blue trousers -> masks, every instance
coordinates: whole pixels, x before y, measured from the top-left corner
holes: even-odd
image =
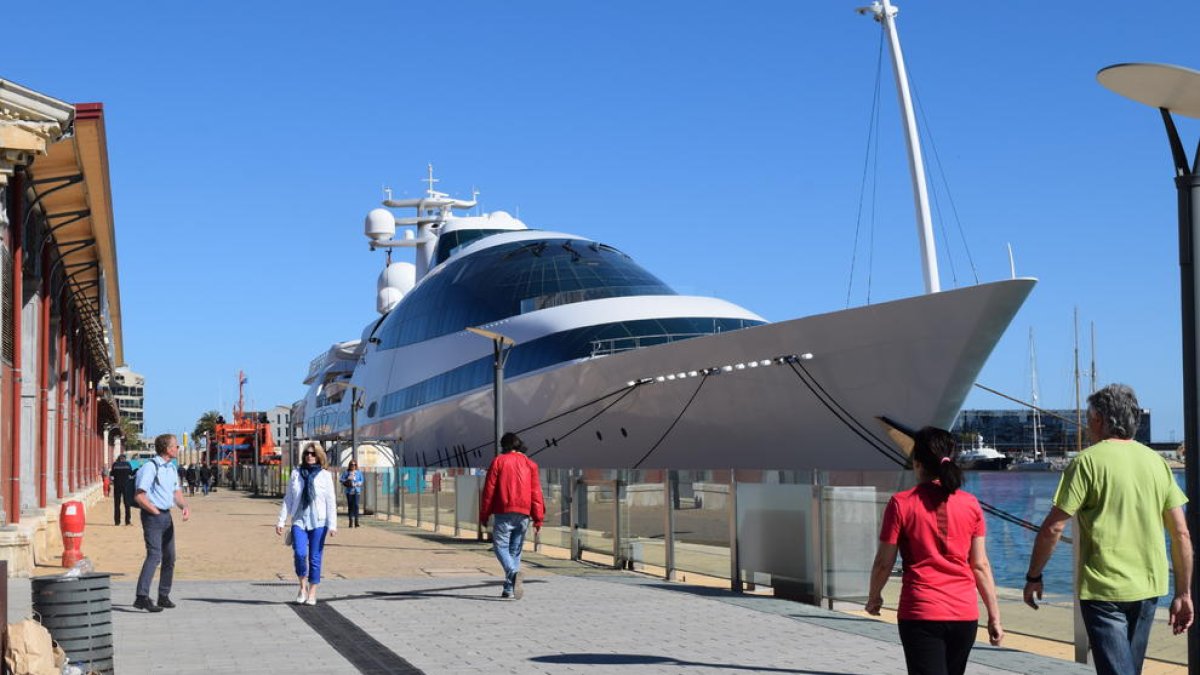
[[[305,530],[297,525],[293,525],[292,529],[295,573],[298,578],[305,577],[313,584],[320,584],[323,552],[327,531],[327,527],[319,527],[311,531]]]
[[[1080,600],[1080,609],[1091,646],[1095,668],[1098,675],[1140,675],[1157,602],[1157,597],[1138,601],[1118,602]]]
[[[137,581],[136,595],[148,597],[155,570],[161,563],[161,571],[159,579],[159,597],[169,596],[173,581],[173,573],[175,562],[174,530],[170,510],[164,510],[155,516],[142,509],[140,515],[146,549],[146,556]]]
[[[531,520],[528,515],[515,513],[494,514],[492,534],[494,553],[504,569],[505,575],[504,591],[511,592],[520,566],[520,560],[525,536]]]

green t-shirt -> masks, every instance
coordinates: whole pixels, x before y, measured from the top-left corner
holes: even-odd
[[[1163,530],[1163,513],[1186,503],[1187,499],[1176,483],[1169,467],[1157,453],[1135,441],[1107,440],[1090,447],[1078,456],[1065,471],[1054,497],[1054,505],[1074,517],[1076,535],[1080,537],[1079,594],[1080,599],[1120,602],[1140,600],[1165,595],[1168,589],[1168,569]]]

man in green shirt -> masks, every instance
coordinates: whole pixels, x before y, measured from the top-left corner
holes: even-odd
[[[1132,388],[1113,383],[1088,397],[1088,433],[1093,445],[1083,451],[1065,471],[1048,514],[1035,540],[1024,589],[1024,601],[1035,610],[1043,592],[1042,572],[1069,519],[1075,517],[1075,531],[1080,540],[1080,555],[1078,560],[1079,602],[1098,674],[1140,675],[1157,600],[1168,591],[1168,568],[1163,533],[1164,523],[1171,537],[1175,592],[1170,608],[1170,623],[1176,636],[1188,629],[1194,617],[1190,590],[1192,570],[1192,545],[1183,509],[1187,501],[1164,460],[1158,454],[1133,439],[1140,419],[1140,408]]]

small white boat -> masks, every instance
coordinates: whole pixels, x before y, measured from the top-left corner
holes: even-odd
[[[971,470],[1002,470],[1007,469],[1013,460],[996,449],[984,444],[983,435],[976,435],[975,443],[971,448],[961,451],[956,458],[960,468]]]

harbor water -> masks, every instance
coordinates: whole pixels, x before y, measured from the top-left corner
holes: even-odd
[[[964,488],[979,499],[1015,516],[1039,526],[1051,507],[1054,494],[1062,474],[1058,472],[968,471],[965,475]],[[1020,589],[1025,585],[1024,579],[1036,533],[998,518],[987,517],[987,547],[997,586]],[[1044,571],[1044,588],[1047,596],[1068,596],[1073,594],[1072,545],[1061,541]],[[1174,475],[1181,488],[1185,485],[1182,471],[1176,471]],[[1172,591],[1160,599],[1160,605],[1168,607]],[[1065,535],[1071,537],[1072,529],[1069,523]]]

